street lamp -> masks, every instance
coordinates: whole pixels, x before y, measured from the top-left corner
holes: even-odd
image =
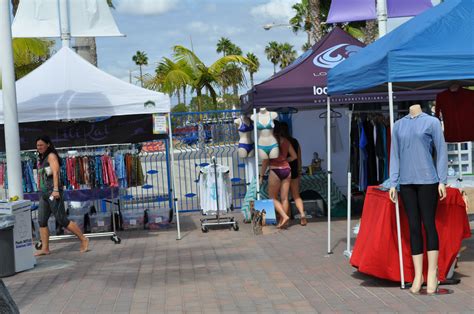
[[[277,24],[273,23],[270,23],[263,25],[263,28],[267,31],[271,29],[271,28],[278,27],[291,27],[291,24],[283,23]]]

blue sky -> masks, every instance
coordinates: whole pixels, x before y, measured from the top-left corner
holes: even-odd
[[[137,68],[131,58],[137,50],[145,51],[149,58],[149,63],[158,62],[163,56],[172,57],[172,46],[178,44],[191,48],[191,39],[196,54],[207,64],[214,62],[219,56],[216,52],[216,44],[220,37],[228,37],[245,52],[254,52],[260,59],[261,67],[255,78],[256,82],[262,81],[273,74],[273,65],[265,58],[264,49],[267,43],[274,40],[280,42],[288,42],[293,45],[299,54],[306,39],[305,33],[294,34],[288,27],[276,27],[268,31],[263,30],[263,25],[270,23],[286,23],[292,15],[291,6],[298,0],[138,0],[115,0],[116,8],[113,14],[120,31],[127,36],[123,38],[101,38],[97,39],[98,53],[98,66],[107,72],[124,80],[128,80],[129,70]],[[152,73],[155,66],[151,65],[146,70]]]

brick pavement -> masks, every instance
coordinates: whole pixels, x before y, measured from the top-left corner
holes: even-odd
[[[345,247],[345,220],[333,222],[334,255],[326,256],[326,225],[324,221],[312,221],[305,228],[295,224],[291,229],[253,237],[250,226],[241,224],[239,232],[227,230],[212,230],[206,234],[201,233],[197,215],[182,216],[183,226],[183,239],[177,242],[175,230],[121,232],[122,244],[116,245],[107,239],[91,239],[92,251],[86,254],[78,254],[79,244],[74,241],[52,242],[53,255],[42,259],[74,261],[68,268],[51,271],[37,270],[18,274],[4,280],[22,313],[234,313],[295,313],[342,312],[474,312],[474,238],[465,241],[466,248],[457,270],[457,276],[462,278],[462,284],[448,287],[454,290],[454,294],[445,296],[414,296],[400,289],[396,283],[376,279],[359,273],[352,268],[342,254]]]

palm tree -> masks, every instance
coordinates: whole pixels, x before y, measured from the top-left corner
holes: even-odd
[[[311,49],[312,47],[313,46],[309,43],[307,42],[301,47],[303,51],[304,52],[305,52]]]
[[[303,29],[307,34],[307,45],[311,45],[311,32],[312,26],[310,16],[309,4],[309,0],[303,0],[299,3],[297,3],[292,6],[292,9],[296,12],[295,16],[291,18],[289,22],[292,28],[292,31],[296,34]]]
[[[280,68],[283,69],[289,65],[295,60],[297,56],[297,52],[296,52],[291,44],[287,43],[282,43],[284,44],[280,44],[280,50],[281,54],[280,61]]]
[[[217,44],[217,47],[216,52],[219,53],[223,52],[223,56],[229,55],[232,53],[229,53],[233,45],[233,44],[230,39],[223,37],[221,37]]]
[[[258,57],[253,53],[247,53],[246,56],[250,63],[251,64],[246,65],[245,67],[250,76],[251,87],[255,86],[254,85],[254,81],[253,74],[257,72],[259,69],[260,65]]]
[[[276,41],[272,41],[268,43],[268,44],[265,48],[265,53],[267,57],[268,60],[273,64],[274,68],[274,75],[276,72],[276,66],[280,61],[281,55],[280,46]]]
[[[19,79],[35,69],[48,59],[50,55],[50,49],[54,44],[55,42],[36,38],[14,38],[12,42],[13,50],[15,71],[15,75],[16,79]]]
[[[173,47],[175,58],[177,62],[184,61],[189,65],[193,73],[193,81],[191,85],[192,88],[196,93],[198,100],[198,110],[201,111],[201,105],[200,101],[202,93],[202,89],[206,89],[209,92],[215,106],[217,107],[217,94],[214,88],[222,75],[222,73],[228,64],[233,63],[244,65],[249,63],[246,57],[235,55],[230,55],[220,58],[211,65],[207,66],[200,60],[194,52],[185,47],[178,45]]]
[[[137,51],[135,55],[132,58],[136,65],[138,65],[140,70],[140,79],[141,85],[143,88],[143,79],[142,66],[144,65],[148,65],[148,58],[145,52],[141,51]]]
[[[193,80],[193,73],[191,67],[183,60],[177,62],[165,57],[158,65],[155,70],[155,76],[148,78],[149,74],[145,76],[148,77],[144,79],[144,86],[147,88],[163,92],[171,95],[176,94],[178,98],[178,103],[181,103],[181,91],[183,91],[184,105],[186,105],[186,86],[192,84]]]

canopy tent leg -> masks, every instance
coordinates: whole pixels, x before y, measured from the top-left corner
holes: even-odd
[[[405,287],[404,272],[403,255],[401,238],[400,217],[398,196],[395,204],[396,210],[397,237],[399,257],[400,271],[401,284],[401,288],[404,289]],[[393,92],[393,87],[392,82],[389,82],[388,85],[389,102],[390,120],[391,134],[393,134],[394,119],[394,115]]]
[[[175,173],[174,153],[174,149],[172,131],[171,113],[168,113],[169,136],[169,145],[171,158],[171,166],[170,168],[172,180],[171,183],[171,195],[173,202],[174,207],[176,216],[177,234],[177,240],[181,240],[180,223],[179,210],[175,193],[175,186],[176,188],[175,179]]]
[[[258,114],[256,110],[256,108],[253,109],[254,121],[254,140],[255,160],[255,165],[256,185],[256,192],[257,200],[260,200],[260,187],[259,176],[260,172],[259,171],[258,150],[258,146],[257,127],[256,127],[258,119]]]
[[[2,47],[2,52],[0,55],[1,72],[3,92],[4,123],[5,137],[6,148],[7,170],[7,174],[9,189],[8,193],[10,197],[17,196],[23,200],[22,172],[20,153],[20,142],[17,103],[13,55],[11,27],[10,10],[10,1],[0,1],[0,47]]]
[[[457,143],[458,157],[458,181],[461,182],[463,181],[462,166],[462,156],[461,151],[462,147],[461,143]]]
[[[331,199],[331,182],[332,178],[331,157],[331,113],[330,102],[330,98],[328,95],[327,102],[327,142],[327,174],[328,172],[327,179],[327,190],[328,194],[327,199],[328,199],[327,206],[328,224],[327,229],[328,227],[328,233],[327,254],[332,254],[331,247],[331,208],[332,204]]]
[[[351,240],[350,236],[351,222],[351,203],[352,195],[351,191],[352,185],[351,160],[351,156],[350,152],[351,148],[351,138],[352,114],[353,108],[348,112],[349,121],[348,125],[349,135],[348,139],[349,145],[348,174],[347,172],[347,243],[346,250],[342,253],[348,258],[350,258],[352,253],[351,250]]]

